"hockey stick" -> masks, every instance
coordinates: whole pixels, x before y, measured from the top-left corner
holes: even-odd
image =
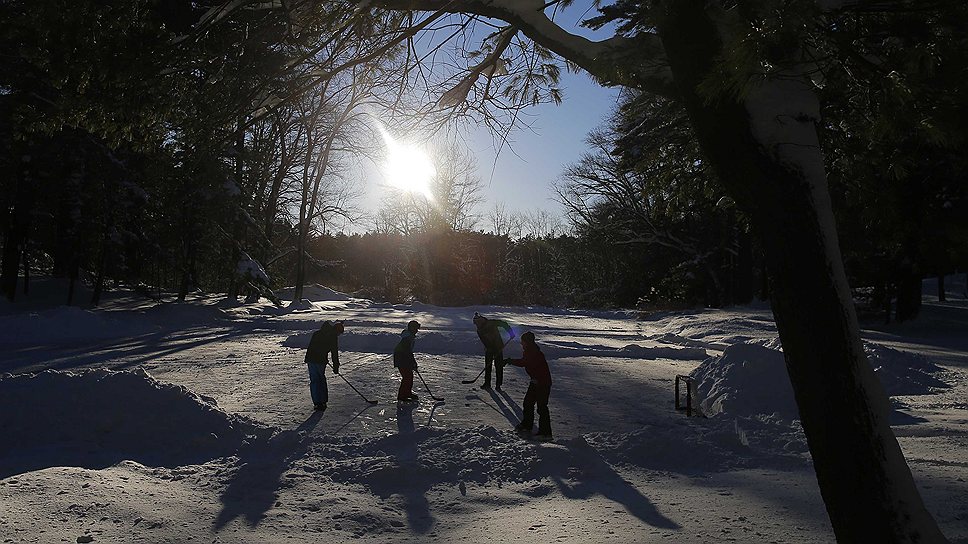
[[[377,404],[378,400],[369,400],[361,393],[344,377],[340,374],[335,374],[338,376],[345,382],[365,401],[370,404]]]
[[[477,381],[484,373],[486,369],[487,368],[483,369],[482,369],[480,373],[474,378],[470,380],[462,380],[461,383],[464,384],[471,384]]]
[[[427,390],[428,393],[431,398],[436,401],[443,401],[443,398],[434,396],[430,389],[428,385],[418,370],[415,368],[414,370]]]
[[[461,383],[464,384],[471,384],[476,382],[484,373],[486,369],[486,365],[485,367],[474,379],[468,380],[462,380]],[[501,351],[503,351],[514,337],[513,334],[504,344]],[[503,357],[500,363],[496,362],[494,363],[498,364],[503,363],[504,359]]]

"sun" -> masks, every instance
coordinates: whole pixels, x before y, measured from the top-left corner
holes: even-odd
[[[381,130],[387,149],[385,169],[385,174],[390,185],[403,191],[421,194],[429,200],[433,200],[430,184],[432,180],[436,175],[436,169],[430,157],[420,148],[414,145],[402,143],[395,140],[385,130]]]

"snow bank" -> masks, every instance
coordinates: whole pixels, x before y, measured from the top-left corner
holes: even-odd
[[[944,372],[942,368],[921,355],[897,350],[871,342],[864,342],[864,349],[875,372],[887,392],[891,396],[914,395],[923,395],[935,393],[939,389],[947,388],[949,385],[937,377]]]
[[[799,415],[778,338],[737,344],[728,347],[720,357],[709,358],[691,373],[696,382],[700,409],[707,417],[722,413],[737,416],[773,415],[789,419],[798,419]],[[931,394],[948,385],[937,377],[944,370],[919,355],[903,352],[870,342],[864,342],[864,349],[877,376],[890,396]]]
[[[335,301],[350,301],[355,299],[348,295],[318,284],[304,285],[302,298],[312,302]],[[295,291],[295,287],[287,287],[282,289],[275,291],[276,296],[284,300],[292,300]]]
[[[202,304],[187,302],[167,302],[159,303],[143,311],[142,315],[146,317],[148,321],[157,325],[174,328],[180,328],[187,325],[202,324],[212,324],[229,319],[229,314],[222,308],[216,305],[225,301],[220,301],[215,304],[210,303]]]
[[[701,413],[711,416],[723,413],[739,416],[748,416],[758,414],[775,414],[788,419],[798,419],[798,413],[781,349],[777,340],[769,340],[734,344],[725,349],[722,356],[707,359],[691,373],[696,383]]]
[[[680,345],[722,350],[730,345],[742,342],[775,338],[777,333],[772,313],[769,308],[756,305],[750,307],[726,309],[710,309],[659,313],[642,318],[642,322],[654,333],[652,339]]]
[[[199,396],[184,387],[159,383],[142,369],[131,371],[90,370],[79,372],[46,371],[36,374],[0,377],[0,435],[4,438],[0,447],[0,476],[21,471],[25,466],[55,466],[105,462],[110,463],[128,459],[151,465],[170,466],[195,463],[233,453],[250,435],[265,436],[269,430],[241,418],[229,415],[217,408],[213,399]]]
[[[137,320],[115,319],[100,312],[94,312],[71,306],[62,306],[48,311],[0,316],[0,344],[40,344],[45,345],[87,339],[100,339],[142,335],[156,330],[152,325]]]
[[[231,318],[224,310],[212,304],[168,302],[156,304],[143,310],[121,311],[87,310],[73,306],[62,306],[43,311],[0,315],[0,344],[28,344],[51,345],[81,341],[93,341],[125,337],[134,337],[157,332],[164,329],[179,329],[191,325],[209,325]]]
[[[0,314],[47,310],[67,304],[70,282],[67,278],[56,278],[40,275],[30,277],[28,294],[23,292],[23,276],[18,277],[17,290],[14,303],[8,302],[5,297],[0,298]],[[83,281],[77,280],[74,284],[73,304],[79,306],[88,306],[94,292]],[[107,298],[106,292],[103,298]]]
[[[598,357],[644,359],[654,360],[659,359],[698,360],[706,358],[708,354],[705,349],[694,347],[646,346],[635,344],[629,344],[621,348],[612,348],[597,346],[590,346],[578,343],[555,341],[547,341],[540,344],[542,350],[549,359],[558,359],[570,357]]]

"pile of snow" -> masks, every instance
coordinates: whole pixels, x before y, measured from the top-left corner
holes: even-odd
[[[735,344],[727,348],[721,356],[709,358],[690,374],[695,381],[700,410],[707,416],[722,414],[745,417],[768,415],[789,419],[798,419],[798,412],[779,340],[772,339]],[[881,383],[890,396],[931,394],[948,385],[936,376],[943,369],[922,356],[892,349],[870,342],[864,342],[865,352]]]
[[[188,325],[211,324],[229,319],[230,314],[216,304],[224,304],[224,299],[214,304],[212,303],[201,304],[189,302],[162,302],[154,305],[143,311],[143,315],[153,324],[173,328],[182,328]]]
[[[0,343],[48,345],[85,339],[100,339],[142,335],[156,330],[149,324],[138,321],[114,319],[101,312],[94,312],[71,306],[61,306],[47,311],[0,316]]]
[[[871,342],[864,342],[864,349],[873,368],[882,385],[890,396],[924,395],[934,393],[940,390],[950,386],[936,376],[945,372],[942,368],[921,355],[897,350]]]
[[[776,337],[777,333],[772,313],[768,306],[761,304],[755,304],[751,306],[726,309],[709,309],[667,312],[658,313],[642,317],[642,321],[653,333],[652,339],[680,345],[691,345],[681,341],[696,342],[694,347],[721,350],[730,345],[753,340],[764,340]]]
[[[157,466],[192,464],[233,453],[251,436],[264,436],[269,434],[266,428],[219,410],[212,399],[196,395],[184,387],[159,383],[142,369],[131,371],[88,370],[79,372],[46,371],[36,374],[0,376],[0,475],[21,471],[24,463],[31,466],[83,465],[87,463],[111,463],[126,459]]]
[[[692,347],[644,346],[637,344],[629,344],[619,348],[591,346],[575,342],[547,341],[542,346],[542,350],[548,358],[557,359],[572,357],[604,357],[653,360],[657,359],[700,360],[709,356],[703,348]]]
[[[787,372],[782,351],[777,340],[738,343],[728,347],[721,356],[709,358],[691,373],[696,385],[700,409],[707,417],[723,413],[735,416],[749,416],[759,414],[774,414],[789,419],[798,419],[798,411]]]

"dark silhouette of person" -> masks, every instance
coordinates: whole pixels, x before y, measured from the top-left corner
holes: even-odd
[[[398,401],[415,401],[419,398],[412,391],[414,370],[418,367],[413,352],[416,334],[420,327],[420,323],[413,319],[402,332],[400,340],[394,349],[393,356],[394,365],[399,371],[402,377],[397,397]]]
[[[523,402],[523,421],[515,429],[521,432],[528,433],[532,431],[534,420],[534,409],[536,404],[539,417],[538,430],[534,437],[539,439],[550,440],[552,436],[550,420],[550,412],[548,406],[552,382],[551,374],[546,358],[536,343],[534,334],[530,331],[523,333],[520,340],[523,350],[523,357],[519,359],[507,359],[506,363],[525,368],[531,380]]]
[[[489,319],[476,312],[472,320],[476,327],[478,335],[485,348],[485,377],[484,382],[481,386],[482,389],[491,389],[491,383],[492,363],[496,364],[496,389],[500,392],[503,381],[503,369],[504,365],[503,350],[506,344],[515,336],[511,327],[506,321],[495,319]],[[501,335],[501,329],[507,332],[507,341]]]
[[[339,374],[338,336],[344,332],[344,325],[341,321],[332,322],[327,320],[323,322],[319,329],[312,336],[305,358],[308,368],[310,383],[310,391],[315,410],[325,410],[328,402],[328,389],[325,374],[325,367],[331,355],[332,369],[335,374]]]

